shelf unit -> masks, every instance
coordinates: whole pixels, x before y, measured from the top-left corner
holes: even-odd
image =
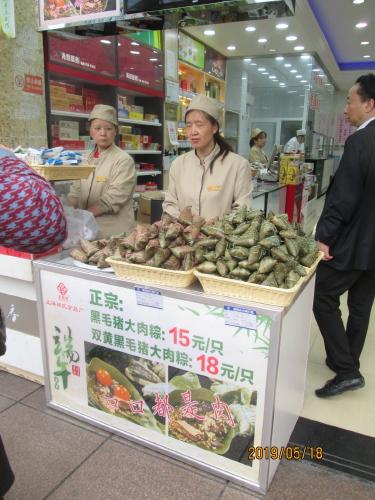
[[[118,122],[121,123],[126,124],[143,125],[148,126],[161,127],[162,125],[162,123],[143,120],[137,120],[133,119],[123,118],[120,116],[118,118]]]

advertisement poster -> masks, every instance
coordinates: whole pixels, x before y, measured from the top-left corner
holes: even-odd
[[[123,3],[119,0],[39,0],[39,26],[45,29],[58,28],[60,25],[73,24],[79,25],[87,21],[94,22],[102,22],[113,17],[119,17],[122,13],[120,5]]]
[[[205,50],[203,44],[195,40],[180,32],[179,35],[179,59],[196,67],[203,70],[204,68]]]
[[[261,445],[269,347],[273,318],[254,310],[230,305],[221,307],[165,296],[156,289],[139,287],[125,288],[46,271],[41,271],[46,347],[52,401],[63,406],[104,423],[115,429],[138,436],[143,439],[226,472],[237,474],[249,480],[258,481],[259,461],[249,460],[248,447]]]
[[[15,29],[15,13],[14,0],[2,0],[0,3],[0,39],[3,35],[8,38],[15,38],[16,34]]]
[[[225,80],[226,61],[225,57],[220,54],[211,48],[206,46],[205,53],[205,64],[204,68],[205,72],[210,74],[222,80]]]

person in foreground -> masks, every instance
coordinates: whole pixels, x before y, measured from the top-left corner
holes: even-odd
[[[364,387],[365,381],[360,372],[360,364],[359,360],[366,336],[375,293],[375,232],[374,228],[375,212],[375,74],[360,76],[348,93],[345,111],[348,120],[359,129],[346,140],[341,162],[327,193],[325,204],[316,228],[316,238],[324,257],[317,270],[313,311],[325,343],[327,367],[336,372],[336,376],[315,392],[318,397],[326,397],[338,395],[346,391]],[[348,304],[349,314],[346,329],[342,321],[340,307],[340,296],[348,291]]]
[[[171,166],[169,177],[169,186],[163,205],[163,210],[173,217],[178,217],[181,210],[190,205],[193,213],[207,219],[219,217],[235,208],[243,205],[250,206],[252,189],[251,174],[251,169],[248,161],[237,154],[233,153],[230,145],[219,134],[221,107],[212,99],[203,95],[198,95],[192,99],[185,116],[185,122],[188,137],[194,149],[178,157]]]

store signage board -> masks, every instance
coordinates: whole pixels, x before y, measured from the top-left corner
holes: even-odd
[[[0,39],[3,35],[8,38],[16,38],[15,23],[15,11],[14,0],[1,0],[0,5]]]
[[[204,70],[205,60],[205,49],[203,44],[193,39],[181,32],[179,35],[179,49],[178,51],[180,60],[190,64],[200,69]]]
[[[123,16],[122,0],[39,0],[39,29],[59,29],[66,26],[107,21],[118,19]]]
[[[205,64],[204,68],[205,72],[214,76],[222,80],[225,80],[226,61],[225,57],[211,48],[206,46],[205,51]]]
[[[51,62],[62,64],[81,70],[94,72],[103,75],[115,78],[116,74],[115,51],[116,37],[95,37],[74,39],[64,38],[49,33],[48,39],[49,47],[49,58]]]
[[[240,326],[226,325],[224,309],[212,303],[181,299],[167,295],[163,296],[163,309],[139,305],[139,293],[147,293],[147,288],[141,286],[136,294],[134,289],[100,282],[87,278],[40,270],[40,280],[44,335],[46,378],[52,403],[84,418],[92,419],[118,432],[191,462],[208,467],[219,475],[232,476],[254,488],[258,485],[261,462],[248,460],[248,447],[264,445],[264,416],[269,347],[271,334],[278,322],[260,310],[252,312],[256,319],[255,330]],[[211,426],[211,432],[202,432],[205,425]]]
[[[119,71],[118,80],[127,81],[140,86],[151,88],[155,90],[163,90],[163,74],[164,70],[163,55],[161,51],[151,47],[143,45],[131,39],[124,37],[118,37],[118,55]],[[149,64],[144,64],[146,60]]]

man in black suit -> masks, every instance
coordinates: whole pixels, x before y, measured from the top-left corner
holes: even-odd
[[[324,257],[317,270],[314,303],[314,314],[324,340],[327,357],[325,362],[337,375],[314,393],[319,397],[327,397],[363,387],[365,381],[359,370],[360,366],[359,359],[365,341],[372,306],[375,294],[375,74],[360,76],[348,93],[345,113],[349,121],[359,129],[346,140],[341,162],[328,191],[322,214],[317,224],[316,239]],[[348,291],[348,302],[349,316],[346,329],[342,321],[340,307],[340,296]]]

